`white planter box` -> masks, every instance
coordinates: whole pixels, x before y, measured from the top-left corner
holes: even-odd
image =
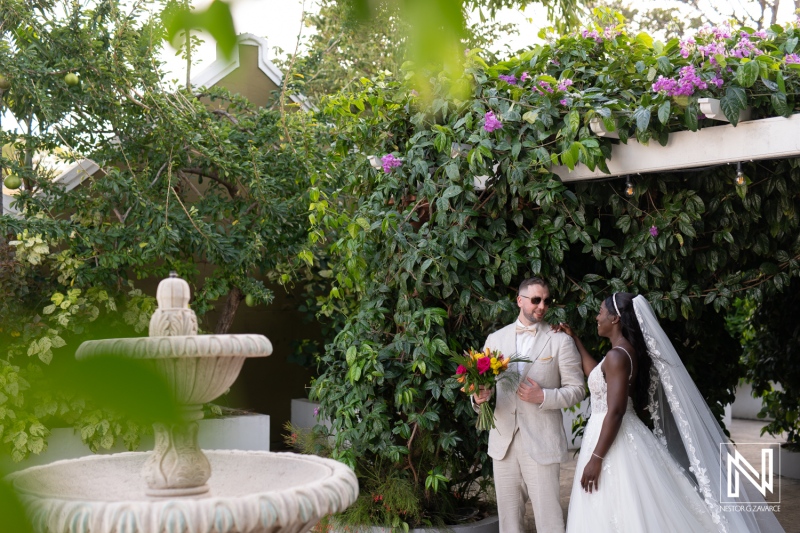
[[[800,479],[800,452],[790,451],[784,448],[779,449],[780,459],[778,462],[778,474],[782,477],[794,479]]]
[[[202,449],[232,449],[250,451],[254,450],[269,451],[270,420],[268,415],[256,414],[213,419],[199,420],[198,443]],[[5,471],[13,471],[61,460],[93,455],[90,449],[82,441],[79,435],[71,428],[53,428],[48,439],[48,447],[41,455],[33,455],[18,464],[6,459],[3,464]],[[148,451],[153,449],[153,436],[143,436],[138,451]],[[108,454],[128,451],[122,446],[116,446],[108,450],[100,450],[98,454]]]
[[[320,403],[303,398],[291,399],[291,411],[290,420],[292,425],[298,428],[311,428],[320,423],[330,428],[332,423],[328,420],[319,421],[316,412]]]
[[[752,385],[749,383],[741,383],[736,389],[736,397],[734,402],[731,406],[732,410],[732,417],[737,418],[755,420],[771,420],[770,418],[762,419],[758,419],[757,415],[761,411],[763,403],[762,398],[754,398],[752,395]]]

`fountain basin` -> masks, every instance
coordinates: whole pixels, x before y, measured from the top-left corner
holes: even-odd
[[[246,357],[266,357],[272,353],[272,345],[266,337],[260,335],[240,334],[236,335],[189,335],[96,340],[84,342],[76,352],[76,359],[82,360],[94,357],[121,356],[150,361],[171,387],[179,404],[198,405],[212,401],[221,395],[232,385],[239,373]]]
[[[201,495],[177,498],[156,498],[145,495],[147,484],[140,474],[149,453],[132,452],[67,460],[29,468],[8,476],[29,511],[35,530],[63,533],[241,533],[307,532],[325,515],[342,511],[354,502],[358,494],[358,482],[352,470],[338,461],[313,456],[288,453],[204,450],[214,472],[208,482],[209,491]]]

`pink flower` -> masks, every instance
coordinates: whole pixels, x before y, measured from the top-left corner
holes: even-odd
[[[503,128],[503,124],[495,115],[492,111],[488,111],[485,115],[484,120],[484,130],[490,133],[496,130]]]
[[[319,408],[318,406],[314,408],[314,415],[315,417],[318,416],[319,412]]]
[[[384,172],[388,174],[395,168],[402,166],[402,161],[394,156],[394,155],[390,153],[385,155],[381,159]]]
[[[651,226],[649,230],[651,236],[656,237],[658,236],[659,232],[657,227],[655,226]]]
[[[484,357],[477,360],[476,364],[479,374],[483,374],[491,368],[491,359],[488,357]]]
[[[657,81],[653,84],[652,89],[655,92],[664,92],[670,96],[689,96],[695,93],[695,89],[704,90],[708,87],[707,83],[700,78],[696,73],[693,66],[689,65],[680,69],[680,76],[677,80],[660,76]]]
[[[687,59],[691,53],[694,49],[696,44],[695,40],[691,38],[680,42],[681,56]]]
[[[563,106],[567,106],[568,104],[568,100],[566,99],[562,99],[558,102]]]
[[[591,31],[584,29],[581,33],[582,37],[588,39],[593,39],[598,43],[602,42],[602,39],[596,29]]]
[[[467,373],[467,370],[465,366],[463,365],[459,365],[456,372],[457,375],[462,375]]]
[[[567,88],[573,85],[573,81],[568,78],[566,78],[562,80],[557,84],[557,89],[562,92],[567,90]]]
[[[523,82],[532,79],[532,78],[527,71],[524,71],[520,77],[520,81]]]
[[[548,82],[544,81],[540,81],[537,85],[539,86],[534,86],[533,89],[537,92],[541,94],[545,94],[543,93],[542,89],[548,93],[553,94],[554,90]]]
[[[785,62],[788,64],[800,64],[800,57],[796,54],[792,53],[785,56]]]

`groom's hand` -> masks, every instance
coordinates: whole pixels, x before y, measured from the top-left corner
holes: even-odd
[[[518,389],[518,395],[520,399],[527,402],[537,404],[542,404],[545,398],[544,393],[539,384],[529,377],[526,378],[528,383],[522,382]]]
[[[473,400],[476,405],[479,405],[489,400],[491,397],[493,390],[492,388],[488,388],[480,385],[478,394],[473,394]]]

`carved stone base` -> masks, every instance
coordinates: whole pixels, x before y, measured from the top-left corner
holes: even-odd
[[[194,421],[174,425],[154,424],[155,446],[143,468],[142,474],[148,486],[146,494],[150,496],[174,496],[199,494],[209,491],[206,483],[211,475],[211,468],[208,459],[199,447],[197,439],[198,424]]]

